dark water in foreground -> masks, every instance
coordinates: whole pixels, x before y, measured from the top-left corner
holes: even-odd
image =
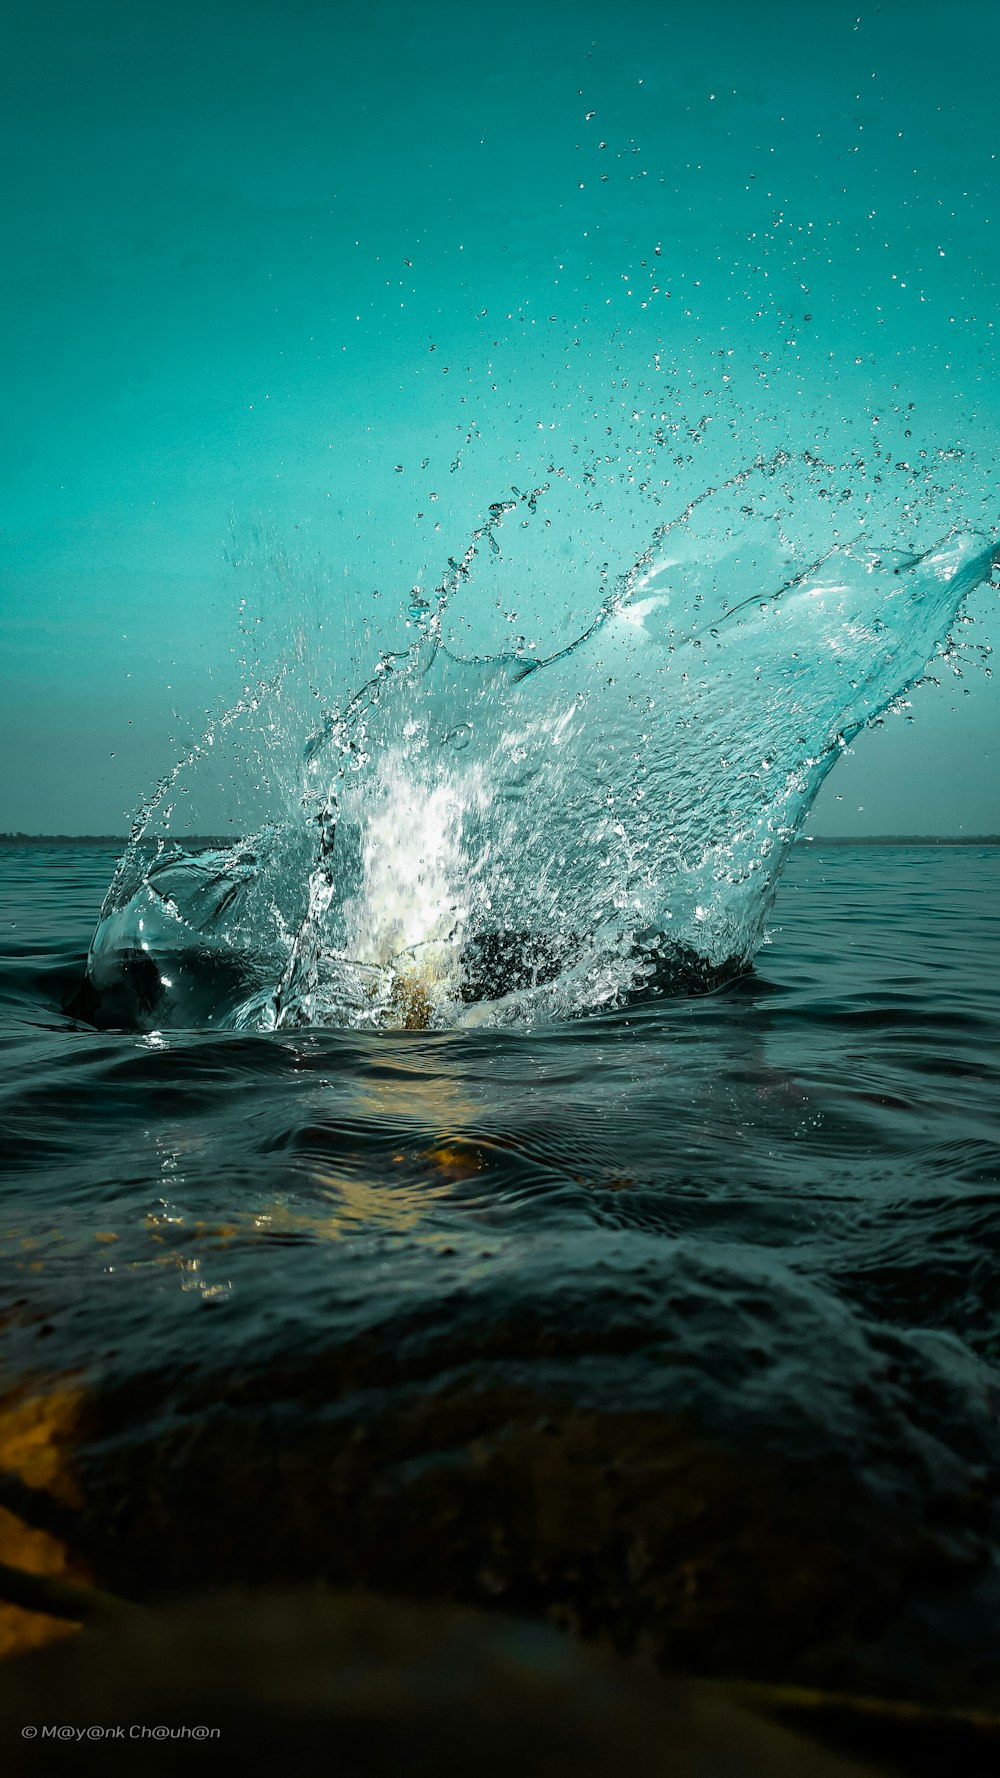
[[[61,1015],[59,1001],[78,976],[114,858],[103,849],[0,849],[0,1216],[7,1385],[71,1377],[83,1403],[75,1462],[84,1498],[80,1535],[100,1574],[139,1593],[257,1573],[329,1576],[500,1601],[657,1646],[670,1660],[963,1698],[990,1695],[1000,1644],[995,1498],[1000,1456],[1000,1192],[998,1188],[1000,849],[798,848],[793,854],[755,974],[727,992],[531,1031],[100,1034]]]

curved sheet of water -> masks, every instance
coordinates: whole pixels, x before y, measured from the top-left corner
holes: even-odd
[[[500,560],[499,530],[513,512],[532,518],[545,487],[495,503],[430,600],[414,594],[412,645],[382,655],[372,678],[308,734],[298,803],[250,840],[199,855],[142,846],[147,824],[139,820],[102,912],[78,1009],[102,1023],[270,1028],[315,1024],[434,1026],[556,1019],[664,991],[704,991],[745,970],[760,943],[783,861],[825,777],[852,736],[895,704],[948,642],[966,596],[994,570],[999,552],[980,535],[953,525],[933,547],[913,552],[871,537],[865,524],[842,538],[829,465],[781,453],[707,489],[656,533],[577,635],[549,647],[524,634],[513,649],[489,653],[483,603],[469,602],[485,563]]]

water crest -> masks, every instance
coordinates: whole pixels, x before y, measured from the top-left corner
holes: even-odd
[[[251,838],[194,853],[151,836],[179,767],[140,816],[102,911],[77,1009],[104,1024],[268,1029],[320,1024],[416,1028],[554,1020],[657,993],[705,991],[746,970],[761,942],[782,864],[825,777],[852,736],[895,704],[950,640],[967,594],[991,574],[999,554],[982,536],[949,522],[928,546],[933,500],[916,513],[911,480],[845,534],[844,469],[782,452],[706,489],[655,531],[639,559],[602,587],[596,610],[569,635],[550,620],[559,582],[551,526],[531,531],[552,496],[545,486],[498,500],[432,594],[413,593],[410,646],[381,655],[368,681],[304,732],[282,727],[284,801]],[[519,599],[503,526],[538,537],[542,570]],[[220,720],[243,734],[281,674]],[[491,632],[497,604],[518,634],[499,649]],[[190,760],[211,756],[216,730],[209,729]]]

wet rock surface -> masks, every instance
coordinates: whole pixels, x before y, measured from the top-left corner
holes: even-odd
[[[712,1442],[681,1416],[585,1410],[513,1385],[488,1387],[466,1377],[380,1390],[362,1355],[339,1364],[329,1360],[193,1384],[153,1377],[73,1397],[72,1419],[52,1415],[55,1490],[7,1475],[7,1511],[62,1541],[81,1571],[123,1598],[154,1603],[222,1587],[322,1583],[420,1599],[469,1603],[549,1622],[669,1671],[910,1697],[945,1705],[998,1703],[989,1627],[992,1598],[984,1540],[987,1500],[939,1500],[934,1521],[900,1501],[893,1515],[847,1471]],[[964,1646],[978,1611],[985,1630],[980,1665],[948,1656],[961,1616]]]

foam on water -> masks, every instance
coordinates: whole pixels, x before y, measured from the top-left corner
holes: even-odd
[[[546,628],[544,590],[512,647],[490,652],[491,573],[508,621],[524,621],[499,534],[513,513],[524,528],[546,504],[545,487],[495,503],[431,598],[413,593],[411,646],[380,655],[373,677],[303,734],[285,716],[278,748],[285,802],[254,838],[194,857],[151,836],[162,795],[139,818],[94,934],[81,1009],[100,1022],[269,1029],[315,1024],[433,1027],[558,1019],[653,993],[703,991],[746,969],[760,944],[783,861],[825,777],[852,736],[899,701],[937,653],[954,651],[953,633],[967,595],[993,572],[999,553],[986,537],[955,523],[952,499],[924,483],[922,506],[910,472],[844,537],[844,467],[782,453],[705,490],[655,532],[640,558],[605,589],[593,617],[567,639]],[[912,547],[939,515],[943,527],[932,546]],[[211,754],[212,729],[196,750],[199,762]],[[544,568],[552,549],[547,529],[538,550]],[[260,708],[248,689],[239,716]]]

